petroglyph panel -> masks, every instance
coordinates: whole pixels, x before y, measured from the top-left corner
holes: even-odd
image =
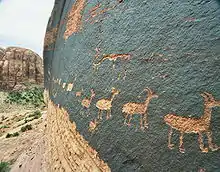
[[[177,0],[169,1],[165,0],[157,1],[112,1],[108,0],[68,1],[59,0],[56,6],[58,11],[62,11],[62,16],[55,9],[52,26],[61,23],[58,34],[63,36],[57,36],[55,49],[51,51],[45,51],[45,69],[48,74],[45,80],[45,85],[49,90],[50,99],[53,103],[58,104],[68,112],[70,121],[75,123],[78,131],[88,143],[98,151],[100,158],[104,160],[112,171],[140,172],[149,171],[218,171],[220,167],[219,147],[220,143],[220,122],[219,117],[220,107],[213,107],[211,112],[207,106],[214,106],[214,102],[220,100],[220,80],[219,75],[220,53],[219,49],[220,21],[219,17],[220,11],[220,3],[216,1],[181,1]],[[211,118],[205,118],[205,120],[193,120],[202,118],[203,114],[211,114]],[[68,86],[71,82],[75,86],[68,92]],[[55,77],[56,83],[50,81]],[[186,130],[182,130],[183,126],[187,126]],[[198,133],[201,128],[205,132]],[[190,128],[192,121],[196,122]],[[78,78],[73,81],[74,75]],[[64,89],[62,83],[66,83]]]
[[[80,29],[82,23],[81,19],[82,21],[82,15],[84,7],[85,6],[86,0],[76,0],[72,6],[72,7],[68,15],[67,20],[66,29],[64,33],[64,39],[68,39],[68,37],[72,35],[74,32],[78,32]]]

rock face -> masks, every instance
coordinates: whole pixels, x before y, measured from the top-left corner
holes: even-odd
[[[0,47],[0,58],[2,58],[3,57],[5,53],[5,49],[4,49]]]
[[[16,86],[22,84],[26,82],[35,83],[39,84],[43,82],[43,63],[41,57],[32,51],[24,48],[13,47],[9,47],[5,49],[0,48],[0,88],[3,89],[12,89]]]
[[[220,24],[220,1],[187,0],[189,1],[169,0],[154,1],[150,0],[88,0],[56,0],[53,12],[48,24],[44,52],[45,86],[49,94],[49,102],[50,111],[48,115],[51,122],[50,127],[56,126],[50,130],[50,144],[52,171],[57,171],[73,169],[77,171],[89,171],[87,165],[79,162],[93,159],[95,163],[88,163],[98,171],[108,171],[107,165],[114,172],[179,171],[218,171],[220,167],[220,82]],[[74,138],[80,138],[84,141],[80,145]],[[91,147],[94,150],[95,154],[88,153]],[[67,119],[75,125],[68,124]],[[75,129],[73,133],[68,127]],[[80,137],[76,136],[76,130]],[[59,145],[65,145],[61,149]]]

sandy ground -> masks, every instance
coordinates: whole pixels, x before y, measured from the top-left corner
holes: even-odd
[[[23,150],[16,161],[13,165],[11,171],[12,172],[20,172],[18,171],[25,172],[44,172],[48,171],[47,168],[46,164],[47,164],[45,159],[46,157],[45,150],[46,152],[46,138],[44,134],[45,128],[45,120],[38,124],[37,123],[36,129],[27,134],[27,135],[28,136],[23,138],[23,143],[25,140],[26,144],[25,149],[23,149]]]
[[[17,108],[11,107],[7,112],[1,109],[0,116],[0,161],[8,162],[12,165],[10,166],[12,172],[44,172],[48,171],[45,159],[46,155],[45,156],[46,140],[45,132],[46,126],[46,111],[42,111],[42,117],[38,119],[33,119],[26,123],[24,121],[25,117],[37,110],[35,109],[31,109]],[[23,132],[20,131],[21,127],[26,125],[31,124],[33,129]],[[19,136],[16,137],[6,138],[5,137],[7,133],[14,133],[19,131]],[[3,128],[3,126],[7,126],[7,128]],[[31,119],[31,118],[25,118],[27,119]]]

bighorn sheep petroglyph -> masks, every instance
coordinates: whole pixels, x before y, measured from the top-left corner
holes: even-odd
[[[132,116],[135,114],[139,114],[141,116],[140,119],[140,125],[141,129],[148,128],[148,123],[147,119],[148,107],[149,104],[151,99],[153,98],[157,98],[158,97],[151,89],[147,88],[143,90],[146,91],[147,91],[148,95],[146,99],[143,103],[136,103],[130,102],[123,105],[122,112],[126,114],[124,124],[130,125],[131,119],[132,121]],[[126,121],[128,120],[128,116],[130,116],[128,123]],[[143,123],[144,121],[144,125],[143,127]]]
[[[205,148],[203,142],[202,133],[206,133],[206,134],[208,138],[208,143],[209,147],[212,151],[216,151],[220,148],[218,147],[212,143],[212,133],[210,129],[210,124],[212,109],[213,107],[220,106],[220,101],[216,101],[212,95],[209,93],[205,92],[200,95],[204,98],[204,114],[199,118],[194,118],[179,116],[175,114],[168,114],[164,117],[164,121],[170,126],[170,130],[168,136],[168,148],[173,149],[174,145],[175,144],[171,144],[172,130],[173,129],[180,131],[179,144],[179,151],[184,154],[185,150],[183,144],[183,137],[184,133],[197,133],[199,137],[198,138],[199,145],[202,152],[208,152],[208,148]]]
[[[104,110],[108,112],[106,112],[107,114],[106,119],[108,119],[112,116],[111,115],[112,102],[115,96],[119,94],[119,90],[118,90],[113,87],[112,90],[112,95],[110,99],[103,99],[99,100],[96,104],[96,106],[99,110],[98,115],[98,119],[102,119],[102,111],[104,111]]]

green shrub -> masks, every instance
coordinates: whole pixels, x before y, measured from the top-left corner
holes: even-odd
[[[0,162],[0,172],[9,172],[10,171],[9,164],[8,162]]]
[[[12,137],[12,134],[8,133],[7,132],[6,138],[8,138]]]
[[[42,114],[40,110],[36,110],[34,113],[35,116],[41,116]]]
[[[9,128],[9,126],[5,125],[4,125],[0,127],[0,129],[7,128]]]
[[[6,138],[15,137],[19,136],[19,134],[20,133],[16,132],[11,134],[9,133],[7,133]],[[0,172],[1,172],[1,171],[0,170]]]
[[[40,110],[36,110],[34,113],[34,118],[37,119],[41,117],[42,115],[41,111]]]
[[[1,118],[2,121],[6,119],[4,115],[2,115]]]
[[[16,137],[20,135],[18,134],[20,133],[16,132],[12,134],[12,137]]]
[[[28,115],[28,117],[33,117],[33,119],[37,119],[41,117],[42,115],[41,111],[39,110],[37,110],[33,113]]]
[[[24,123],[25,125],[28,121],[29,122],[25,116]]]
[[[21,127],[21,132],[24,132],[28,130],[32,130],[32,126],[33,125],[29,124],[28,125]]]
[[[23,117],[20,117],[16,119],[16,122],[18,122],[24,119]]]
[[[5,101],[7,103],[15,103],[25,105],[35,105],[33,106],[38,107],[43,104],[43,90],[44,89],[35,87],[28,90],[20,91],[14,91],[9,93]]]

